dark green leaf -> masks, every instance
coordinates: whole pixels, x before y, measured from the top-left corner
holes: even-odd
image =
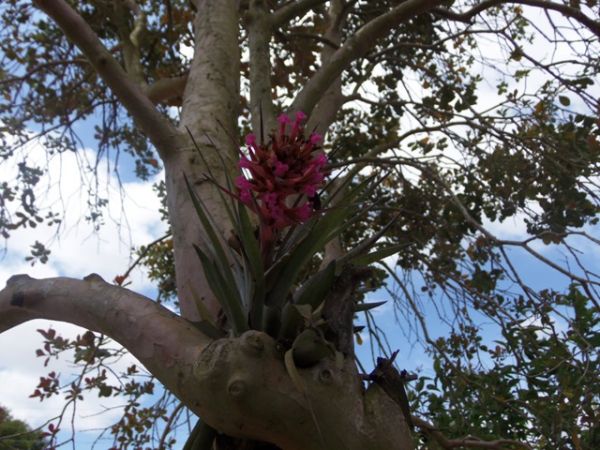
[[[376,308],[388,302],[384,301],[379,301],[381,302],[364,303],[360,303],[355,306],[354,310],[355,312],[368,311]]]
[[[326,268],[318,272],[311,277],[299,288],[295,294],[295,303],[300,305],[304,304],[308,304],[315,308],[322,303],[332,286],[335,279],[335,273],[336,265],[335,261],[331,261],[326,267]]]
[[[247,322],[243,311],[239,294],[231,284],[227,283],[223,276],[215,265],[205,253],[196,245],[193,245],[201,261],[206,278],[210,286],[237,335],[248,329]]]

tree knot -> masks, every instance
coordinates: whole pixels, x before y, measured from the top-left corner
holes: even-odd
[[[91,273],[83,278],[84,281],[86,281],[94,283],[106,283],[106,282],[101,276],[96,273]]]
[[[7,281],[7,287],[12,287],[18,284],[24,283],[35,279],[26,274],[16,274],[18,275],[11,276]]]

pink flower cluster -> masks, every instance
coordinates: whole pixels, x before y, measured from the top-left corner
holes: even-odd
[[[327,159],[324,153],[316,153],[321,136],[313,132],[308,139],[304,137],[302,122],[307,118],[303,112],[297,112],[293,123],[287,115],[283,114],[278,117],[279,129],[266,144],[258,144],[254,134],[246,135],[246,142],[249,158],[242,153],[239,166],[243,174],[236,178],[235,184],[238,189],[238,198],[259,216],[261,224],[261,240],[271,240],[274,231],[307,221],[314,212],[313,198],[324,182]]]

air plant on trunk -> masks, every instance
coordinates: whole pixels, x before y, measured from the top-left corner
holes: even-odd
[[[282,231],[290,227],[307,222],[315,213],[315,201],[319,189],[323,186],[326,174],[327,156],[319,151],[320,135],[313,133],[306,139],[303,133],[302,121],[307,117],[301,112],[297,112],[293,124],[287,115],[283,114],[278,117],[279,127],[278,133],[272,136],[267,143],[258,143],[254,134],[246,135],[246,141],[249,157],[242,152],[239,167],[242,173],[235,181],[239,200],[258,216],[259,222],[259,240],[264,266],[268,267],[272,262],[274,245]]]
[[[327,191],[328,159],[320,144],[322,137],[314,132],[306,136],[304,129],[305,114],[297,112],[293,120],[283,113],[278,119],[278,129],[259,142],[253,133],[245,137],[245,149],[239,149],[239,174],[234,180],[227,178],[227,186],[219,185],[211,174],[206,175],[217,186],[233,226],[233,234],[227,238],[217,232],[217,226],[189,183],[188,187],[205,232],[203,247],[195,246],[207,278],[221,305],[230,332],[236,336],[249,329],[263,330],[282,343],[284,349],[293,350],[294,364],[305,367],[327,356],[337,357],[336,347],[323,338],[327,324],[321,316],[325,300],[342,268],[351,264],[365,265],[398,251],[397,246],[386,247],[370,254],[364,254],[381,235],[376,235],[338,261],[333,261],[299,285],[299,278],[314,256],[329,242],[362,217],[358,212],[367,212],[362,200],[376,183],[377,175],[368,176],[362,183],[353,186],[343,183],[339,191],[323,195]],[[217,335],[223,330],[211,330],[215,325],[204,322],[198,326]],[[343,197],[333,206],[329,204],[332,196],[343,192]]]

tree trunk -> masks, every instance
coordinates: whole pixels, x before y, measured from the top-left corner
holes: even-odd
[[[298,370],[302,383],[293,382],[283,360],[283,354],[273,339],[263,333],[251,331],[239,338],[221,339],[207,346],[196,363],[194,373],[198,386],[193,397],[199,401],[191,406],[208,424],[227,435],[242,439],[228,441],[239,448],[253,448],[248,439],[272,443],[285,450],[412,449],[409,431],[399,407],[375,383],[364,389],[350,351],[341,367],[332,360],[323,360],[315,367]],[[195,148],[188,135],[183,137],[177,151],[165,160],[168,202],[174,242],[178,294],[184,317],[193,320],[200,319],[194,302],[201,300],[215,319],[218,307],[202,274],[201,266],[191,244],[199,244],[202,231],[183,178],[187,176],[225,235],[229,232],[229,222],[218,191],[204,178],[208,169],[224,185],[224,171],[235,171],[237,128],[239,88],[238,26],[237,5],[233,0],[205,0],[196,2],[196,52],[184,96],[181,129],[192,134],[199,148]],[[252,54],[258,59],[253,70],[268,68],[268,60],[264,58],[268,41],[267,25],[255,14],[250,20]],[[257,114],[263,106],[267,124],[272,124],[273,113],[266,84],[256,83],[252,95],[253,125],[258,126]],[[335,97],[337,107],[341,93],[336,82],[327,95],[327,99],[316,112],[325,127],[333,120],[335,111],[326,104]],[[262,7],[254,4],[254,14]],[[333,29],[331,38],[338,37]],[[256,71],[250,78],[257,78]]]
[[[197,302],[202,300],[214,321],[218,313],[219,307],[204,277],[200,263],[192,244],[201,245],[201,226],[197,217],[183,175],[188,178],[225,236],[229,232],[230,223],[219,192],[212,183],[206,180],[206,175],[213,174],[220,185],[225,186],[225,172],[233,173],[237,159],[238,136],[237,119],[239,112],[239,79],[238,8],[236,0],[197,0],[197,12],[194,24],[196,30],[195,53],[184,95],[180,127],[182,134],[177,150],[165,159],[166,181],[169,215],[173,233],[177,290],[183,316],[194,321],[201,320],[196,306]],[[197,149],[192,141],[192,137],[198,145]]]

